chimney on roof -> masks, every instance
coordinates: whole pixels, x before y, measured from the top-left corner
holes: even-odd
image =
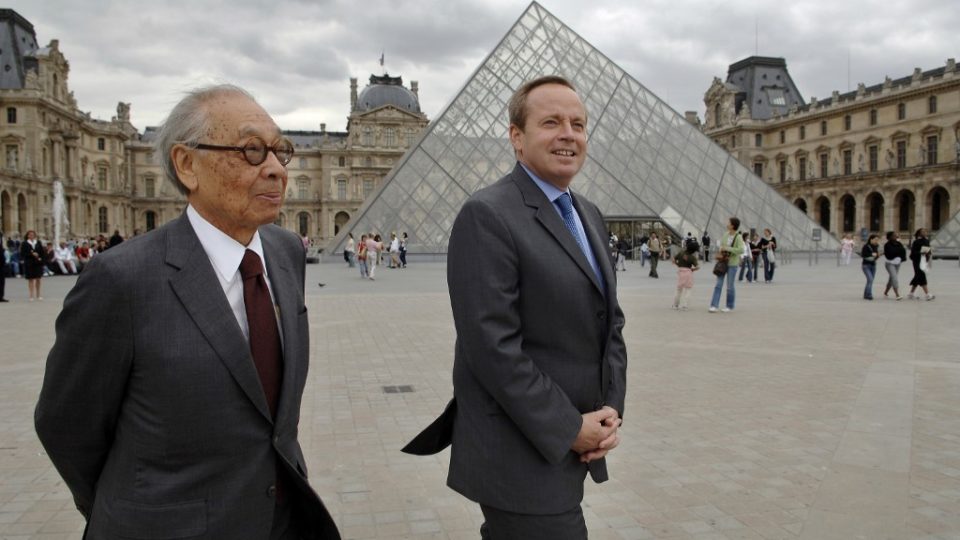
[[[411,91],[417,99],[419,99],[418,92],[418,81],[413,81],[413,79],[410,83],[410,87]]]
[[[351,76],[350,81],[350,96],[351,110],[355,110],[357,102],[358,97],[357,96],[357,78]]]
[[[949,58],[946,62],[945,72],[950,73],[955,72],[956,70],[956,62],[954,58]]]
[[[326,124],[324,123],[320,123],[320,129],[321,133],[325,133],[326,131]]]
[[[921,68],[917,67],[916,67],[913,73],[912,78],[912,82],[917,82],[921,80],[922,78],[922,72]]]

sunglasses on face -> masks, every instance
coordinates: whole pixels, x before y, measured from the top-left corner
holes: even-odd
[[[244,146],[228,146],[199,143],[189,145],[196,149],[220,151],[233,151],[240,152],[248,163],[253,166],[257,166],[263,163],[266,159],[269,152],[273,152],[281,164],[285,166],[291,161],[294,154],[294,147],[291,141],[285,138],[281,138],[272,146],[266,144],[263,140],[258,137],[254,137],[247,142]]]

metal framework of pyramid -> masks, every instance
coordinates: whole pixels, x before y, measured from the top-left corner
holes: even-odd
[[[958,211],[951,219],[934,234],[931,240],[931,246],[934,250],[934,254],[953,255],[955,254],[960,255],[960,211]]]
[[[659,220],[677,233],[710,231],[717,238],[731,215],[740,217],[743,229],[771,227],[783,249],[837,249],[837,240],[826,231],[818,245],[812,241],[812,232],[819,226],[643,86],[536,2],[532,3],[439,116],[433,121],[333,242],[329,253],[342,253],[347,234],[408,232],[408,251],[420,255],[445,255],[453,220],[464,202],[473,192],[498,180],[515,166],[515,157],[508,138],[507,103],[514,91],[526,81],[546,74],[559,74],[573,82],[588,111],[589,156],[570,189],[596,203],[607,218]]]

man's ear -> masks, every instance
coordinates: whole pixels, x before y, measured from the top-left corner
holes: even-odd
[[[509,135],[510,141],[515,151],[515,155],[518,159],[522,157],[522,143],[523,131],[519,127],[514,124],[510,124],[509,129]]]
[[[188,147],[182,144],[176,144],[170,151],[170,156],[177,175],[180,181],[189,192],[193,192],[198,188],[199,184],[198,176],[194,168],[196,164],[193,153]]]

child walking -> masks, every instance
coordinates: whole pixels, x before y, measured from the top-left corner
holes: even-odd
[[[672,308],[684,311],[688,310],[688,300],[694,283],[693,272],[700,268],[698,255],[700,247],[696,240],[691,240],[685,243],[683,251],[674,258],[674,263],[676,264],[678,277],[676,294]]]

